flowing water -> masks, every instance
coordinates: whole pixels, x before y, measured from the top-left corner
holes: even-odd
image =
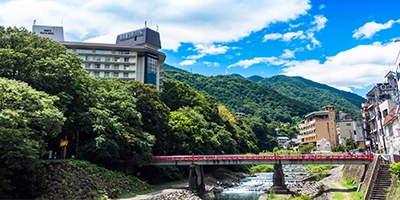
[[[220,200],[232,199],[249,200],[256,200],[263,194],[267,192],[269,188],[273,185],[273,172],[268,172],[266,173],[255,173],[255,177],[249,177],[241,179],[239,186],[224,189],[222,193],[218,194],[215,199]],[[300,173],[304,171],[303,167],[291,166],[286,166],[284,170],[285,175],[292,174]],[[289,177],[285,177],[285,181],[287,186],[300,182],[290,176]]]

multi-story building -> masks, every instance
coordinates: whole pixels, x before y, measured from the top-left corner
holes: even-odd
[[[364,128],[366,140],[366,145],[370,150],[377,149],[382,149],[384,153],[389,153],[387,147],[387,141],[392,139],[390,138],[393,137],[387,134],[389,131],[398,130],[398,127],[393,128],[393,121],[394,117],[388,117],[389,113],[394,109],[398,101],[397,77],[395,72],[390,71],[385,77],[387,82],[376,84],[366,95],[368,99],[367,102],[362,104],[363,120],[364,124]],[[392,114],[397,115],[395,110]]]
[[[304,144],[312,143],[316,145],[318,141],[324,138],[328,140],[334,146],[338,145],[337,136],[335,118],[335,113],[334,106],[325,106],[323,111],[317,111],[310,113],[305,116],[305,120],[301,121],[299,125],[301,137],[301,143]]]
[[[364,143],[364,139],[362,125],[361,121],[349,119],[339,118],[336,123],[338,138],[339,145],[340,144],[344,144],[346,139],[349,139],[353,141],[359,148],[363,148],[365,147]]]
[[[48,37],[67,47],[68,51],[76,53],[82,60],[82,67],[87,70],[90,75],[98,77],[120,78],[130,80],[137,80],[144,83],[154,84],[159,90],[162,83],[162,76],[161,71],[166,55],[160,51],[161,45],[159,33],[147,27],[118,35],[115,44],[76,42],[72,42],[64,41],[63,31],[63,27],[43,26],[33,25],[32,30],[40,36]]]

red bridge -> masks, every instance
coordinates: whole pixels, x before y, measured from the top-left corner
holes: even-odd
[[[299,165],[308,164],[367,164],[371,163],[374,158],[374,154],[289,154],[287,155],[276,154],[272,155],[182,155],[160,156],[153,156],[153,162],[149,165],[193,165],[191,164],[200,165],[234,165],[257,164],[301,164]]]

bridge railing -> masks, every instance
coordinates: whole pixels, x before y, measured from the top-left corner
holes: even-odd
[[[153,162],[179,161],[214,161],[235,160],[239,160],[243,161],[250,160],[310,160],[373,160],[374,156],[373,154],[290,154],[286,155],[278,154],[272,155],[182,155],[160,156],[153,156]]]

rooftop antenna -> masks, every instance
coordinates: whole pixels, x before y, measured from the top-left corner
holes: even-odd
[[[159,29],[159,27],[160,26],[156,25],[157,33]]]
[[[34,19],[33,24],[34,25],[36,25],[36,19]]]
[[[145,27],[147,27],[147,21],[145,21]]]

